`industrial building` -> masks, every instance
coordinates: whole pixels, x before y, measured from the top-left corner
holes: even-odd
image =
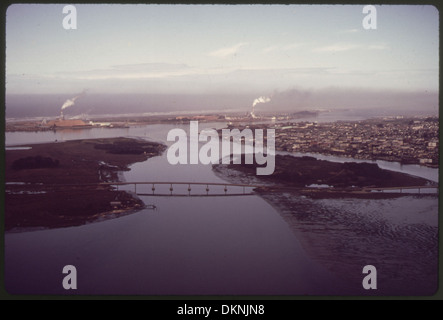
[[[92,127],[92,125],[82,120],[71,120],[57,119],[59,120],[48,121],[46,124],[48,127],[56,129],[57,128],[85,128]]]

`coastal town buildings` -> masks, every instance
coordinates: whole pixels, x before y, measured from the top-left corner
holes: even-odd
[[[414,118],[410,119],[398,118],[373,119],[361,121],[341,121],[326,123],[310,122],[280,123],[267,125],[267,128],[274,128],[276,133],[276,150],[299,153],[315,153],[345,157],[357,159],[394,161],[406,164],[419,164],[438,168],[439,140],[439,121],[437,117],[420,118]]]

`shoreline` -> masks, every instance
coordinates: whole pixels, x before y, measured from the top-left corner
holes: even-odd
[[[431,295],[435,293],[438,283],[438,226],[432,218],[438,214],[438,199],[436,195],[402,194],[368,194],[364,199],[343,193],[339,193],[332,197],[325,197],[326,192],[319,191],[317,197],[297,192],[284,191],[279,193],[256,190],[258,196],[271,205],[287,224],[300,242],[307,255],[315,262],[339,277],[348,288],[353,288],[351,294],[364,295],[380,294],[389,295]],[[232,168],[218,166],[214,168],[214,173],[219,177],[232,183],[262,183],[267,184],[271,182]],[[379,287],[376,293],[366,291],[361,287],[362,269],[364,265],[376,265],[379,273],[378,279]],[[403,212],[408,212],[417,219],[405,224],[400,223]],[[432,211],[423,211],[418,217],[414,208],[418,198],[426,204],[419,207],[420,211],[427,210],[428,206],[432,207]]]
[[[280,150],[276,151],[286,154],[294,156],[298,156],[298,154],[301,154],[309,156],[320,156],[337,158],[343,161],[349,160],[354,161],[370,163],[375,163],[378,161],[382,161],[390,163],[395,163],[401,165],[413,165],[426,168],[435,169],[439,169],[439,164],[433,164],[414,162],[406,161],[402,161],[398,159],[387,158],[379,157],[366,157],[356,158],[351,155],[338,154],[325,152],[321,153],[312,151],[306,152],[292,152]]]
[[[5,132],[39,132],[52,131],[75,130],[89,130],[99,128],[110,130],[117,129],[135,127],[142,125],[167,124],[174,124],[178,125],[187,124],[194,119],[204,123],[235,122],[242,126],[248,123],[244,119],[236,121],[230,120],[213,119],[208,115],[205,116],[201,119],[197,118],[193,119],[197,115],[191,115],[185,116],[186,120],[178,120],[177,117],[170,115],[159,115],[152,117],[142,117],[140,120],[132,116],[122,117],[103,117],[91,118],[96,121],[105,121],[109,122],[110,126],[69,127],[60,127],[55,130],[52,128],[36,126],[36,122],[31,120],[6,121],[6,125]],[[356,158],[355,155],[343,153],[336,153],[331,151],[319,152],[312,150],[307,150],[302,153],[315,156],[337,157],[344,159],[350,159],[365,162],[371,162],[384,161],[392,163],[397,163],[401,165],[415,165],[427,168],[438,169],[440,164],[430,163],[421,163],[419,158],[414,160],[398,158],[387,156],[376,156],[363,154]],[[296,156],[298,152],[289,151],[282,149],[277,144],[276,151],[290,154]],[[249,123],[260,122],[258,119],[254,120],[250,118]],[[209,119],[205,119],[204,117],[210,117]]]
[[[138,139],[126,138],[107,138],[105,139],[89,139],[68,141],[61,143],[49,143],[33,144],[31,149],[6,150],[5,173],[5,232],[21,230],[25,231],[41,228],[49,229],[76,226],[92,222],[103,217],[119,216],[142,209],[146,205],[135,195],[126,191],[120,191],[108,186],[98,185],[102,182],[119,182],[123,171],[130,170],[130,165],[162,154],[166,148],[163,144]],[[43,160],[54,165],[44,167]],[[92,184],[87,187],[83,184]]]
[[[353,193],[358,194],[365,190],[382,188],[393,189],[397,189],[409,187],[436,187],[439,185],[430,179],[423,178],[409,174],[381,168],[376,163],[358,162],[337,162],[319,159],[309,156],[295,157],[291,155],[281,155],[277,154],[275,157],[275,168],[272,174],[268,175],[264,175],[257,179],[261,182],[266,181],[276,186],[288,187],[297,189],[297,191],[305,191],[318,192],[323,191],[334,192]],[[227,165],[228,169],[240,172],[249,176],[254,176],[258,167],[261,167],[256,163],[246,164],[244,160],[239,164],[231,164]],[[218,168],[222,168],[223,164],[213,165],[216,171]],[[327,188],[316,188],[319,184]]]

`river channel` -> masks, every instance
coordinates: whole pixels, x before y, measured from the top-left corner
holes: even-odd
[[[145,203],[155,205],[156,210],[144,209],[128,215],[75,227],[56,229],[6,233],[5,238],[5,280],[7,292],[14,294],[187,295],[344,295],[361,293],[361,287],[357,288],[314,259],[302,244],[296,232],[275,206],[256,195],[229,197],[157,197],[148,195],[140,197]],[[69,140],[112,137],[135,137],[170,144],[165,140],[170,129],[177,128],[189,129],[188,125],[149,125],[120,129],[98,129],[28,133],[18,132],[6,133],[6,146],[31,146],[36,143],[57,142]],[[210,165],[170,165],[165,154],[133,165],[130,171],[121,174],[124,181],[159,181],[225,183],[223,179],[214,174]],[[404,221],[394,212],[390,211],[391,219],[405,223],[431,224],[436,227],[438,219],[438,201],[434,199],[424,199],[419,203],[408,201],[398,211],[405,211],[412,222]],[[414,166],[400,166],[394,163],[382,163],[385,168],[423,176],[438,182],[438,170]],[[74,265],[77,271],[77,290],[65,290],[61,284],[65,275],[62,271],[65,265]],[[408,203],[415,203],[414,210],[421,210],[422,214],[419,218],[406,208]],[[199,127],[222,128],[226,123],[208,123]],[[338,210],[343,210],[343,203],[336,200],[329,203]],[[326,200],[318,200],[323,207],[329,204]],[[364,209],[358,208],[361,215],[365,214]],[[348,205],[355,206],[355,200]],[[393,206],[392,200],[386,205]],[[150,186],[146,186],[148,194]]]

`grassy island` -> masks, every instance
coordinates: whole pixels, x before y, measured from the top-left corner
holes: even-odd
[[[319,198],[342,197],[359,197],[370,198],[389,197],[401,195],[390,193],[372,193],[367,191],[371,188],[396,188],[429,186],[436,184],[426,179],[398,172],[382,169],[376,163],[361,163],[349,162],[341,163],[322,160],[307,156],[297,157],[286,155],[276,155],[274,172],[270,175],[256,176],[257,163],[245,164],[246,160],[242,159],[241,164],[214,165],[213,169],[220,174],[224,168],[228,169],[226,178],[234,183],[240,183],[238,179],[251,178],[257,183],[264,183],[270,186],[257,189],[258,192],[272,191],[272,186],[279,187],[286,187],[307,196]],[[234,176],[228,172],[237,172],[233,181],[229,176]],[[221,175],[225,177],[226,173]]]
[[[108,186],[98,186],[102,182],[110,182],[119,181],[118,173],[129,169],[130,164],[144,161],[152,157],[160,155],[165,149],[164,145],[147,141],[127,138],[80,140],[30,145],[26,148],[7,148],[5,166],[5,230],[36,227],[50,228],[74,226],[83,224],[108,214],[119,214],[144,207],[143,202],[135,196],[124,191],[118,191]]]

